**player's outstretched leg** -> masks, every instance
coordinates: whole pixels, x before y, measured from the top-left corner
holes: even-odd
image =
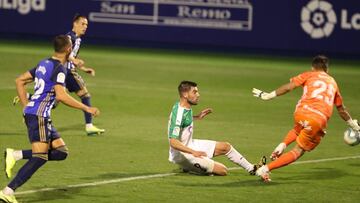
[[[33,153],[31,158],[29,160],[19,171],[13,180],[1,191],[0,195],[0,199],[5,200],[3,201],[12,203],[14,202],[17,203],[17,201],[14,195],[16,189],[18,188],[26,182],[40,167],[46,163],[48,157],[48,153]]]
[[[230,161],[231,159],[231,161],[245,169],[249,173],[254,170],[254,165],[247,161],[247,159],[242,155],[234,148],[233,148],[231,144],[227,142],[217,142],[215,148],[214,156],[223,155],[227,156]]]
[[[274,161],[268,164],[261,167],[256,171],[256,175],[260,177],[265,181],[263,182],[269,182],[271,181],[270,176],[270,171],[281,167],[285,166],[294,162],[298,159],[303,155],[304,151],[299,145],[296,145],[292,150],[284,154]]]

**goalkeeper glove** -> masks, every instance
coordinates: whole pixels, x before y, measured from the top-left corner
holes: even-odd
[[[253,96],[261,98],[263,100],[269,100],[274,98],[278,95],[276,95],[276,91],[272,91],[271,93],[268,93],[258,89],[254,88],[253,87],[252,94],[253,92]]]
[[[360,131],[360,127],[358,121],[356,120],[354,120],[350,118],[350,119],[346,121],[348,124],[353,130]]]

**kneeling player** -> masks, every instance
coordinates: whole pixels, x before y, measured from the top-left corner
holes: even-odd
[[[173,106],[169,119],[168,132],[170,146],[169,157],[169,161],[180,165],[184,171],[192,172],[200,174],[206,174],[227,175],[228,170],[226,166],[211,159],[216,156],[225,155],[233,162],[237,164],[253,175],[257,169],[259,167],[265,163],[263,163],[256,165],[250,163],[230,144],[226,142],[220,142],[209,140],[200,140],[192,138],[193,132],[193,120],[200,120],[213,111],[209,108],[203,110],[199,115],[193,116],[191,105],[197,105],[200,95],[196,83],[188,81],[182,81],[178,87],[180,97],[180,101]]]

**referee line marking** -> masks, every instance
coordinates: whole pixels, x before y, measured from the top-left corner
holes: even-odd
[[[101,181],[86,183],[70,185],[65,186],[56,188],[46,188],[35,190],[29,190],[20,192],[16,192],[15,195],[23,195],[41,192],[53,191],[58,190],[64,190],[74,188],[78,188],[96,186],[109,184],[116,183],[132,181],[137,180],[148,179],[164,177],[171,176],[178,174],[179,173],[165,173],[163,174],[156,174],[150,175],[138,176],[123,178]],[[322,159],[310,160],[294,162],[293,165],[303,164],[316,163],[334,161],[353,159],[359,159],[360,155],[355,156],[339,157],[338,157]],[[234,170],[241,169],[241,167],[232,167],[228,169],[230,170]]]

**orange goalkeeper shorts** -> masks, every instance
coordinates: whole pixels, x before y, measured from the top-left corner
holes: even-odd
[[[295,122],[295,125],[294,130],[297,132],[298,136],[296,140],[298,145],[303,149],[306,151],[310,151],[314,149],[320,142],[322,138],[325,134],[326,133],[325,129],[327,124],[327,120],[324,119],[316,114],[305,112],[307,113],[301,112],[297,113],[296,112],[294,118]]]

